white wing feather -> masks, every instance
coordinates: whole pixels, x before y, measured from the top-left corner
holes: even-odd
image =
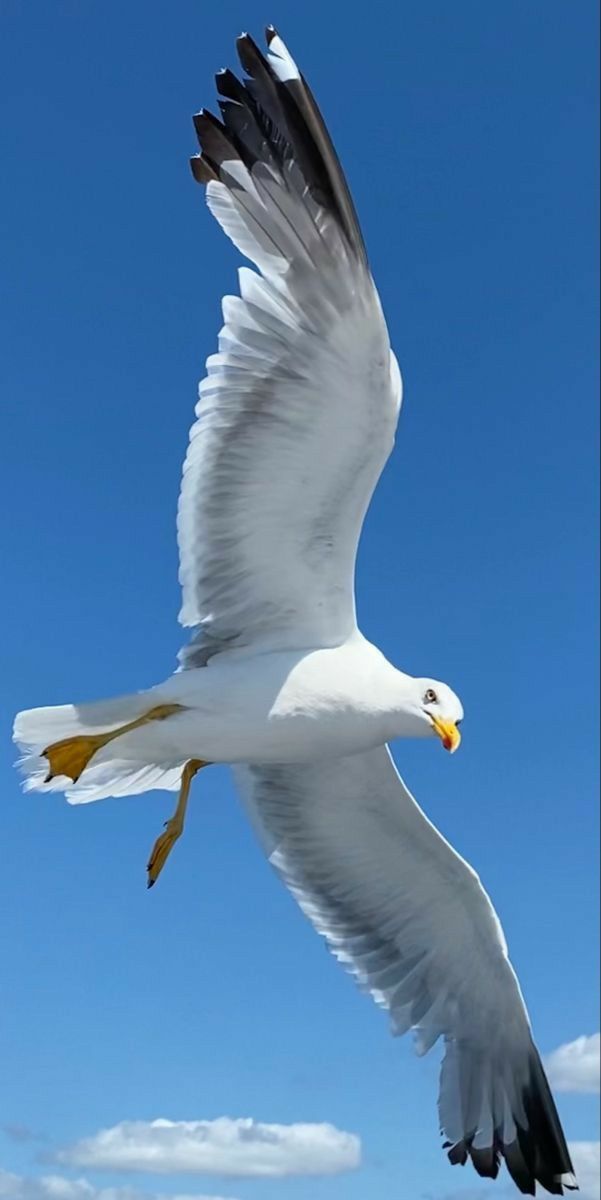
[[[353,579],[356,548],[364,514],[383,464],[392,447],[399,400],[391,381],[390,354],[384,325],[370,280],[353,290],[346,263],[341,269],[330,263],[330,279],[338,278],[338,304],[321,294],[321,275],[296,279],[294,292],[277,288],[248,270],[240,270],[241,299],[226,297],[218,355],[210,357],[184,468],[178,523],[183,594],[182,623],[202,627],[205,637],[224,643],[303,647],[333,645],[349,636],[355,624]]]
[[[182,657],[185,666],[202,665],[213,652],[230,646],[296,647],[339,645],[355,628],[354,563],[363,517],[382,468],[392,448],[401,399],[401,383],[374,283],[360,251],[350,246],[337,216],[314,197],[289,147],[285,163],[273,164],[280,141],[262,139],[260,160],[249,170],[225,139],[226,131],[204,113],[197,118],[200,138],[219,159],[218,177],[200,160],[209,208],[233,242],[261,271],[239,270],[240,297],[225,297],[218,354],[209,357],[184,467],[178,517],[182,605],[180,621],[200,630]]]
[[[441,1035],[446,1040],[439,1099],[440,1122],[455,1161],[465,1161],[468,1155],[482,1174],[496,1173],[497,1159],[503,1154],[516,1181],[528,1185],[538,1178],[557,1195],[574,1183],[563,1136],[530,1029],[529,1021],[498,918],[475,872],[453,849],[425,816],[399,777],[386,746],[370,752],[316,765],[236,768],[237,781],[267,856],[335,955],[389,1013],[394,1033],[415,1030],[418,1052],[426,1052]]]

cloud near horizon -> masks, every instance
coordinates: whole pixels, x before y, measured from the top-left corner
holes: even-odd
[[[142,1171],[161,1174],[175,1172],[244,1177],[276,1177],[336,1174],[357,1168],[360,1164],[361,1142],[356,1135],[342,1131],[329,1124],[266,1124],[247,1118],[220,1117],[214,1120],[176,1121],[161,1119],[150,1121],[124,1121],[81,1140],[57,1152],[55,1160],[66,1165],[103,1170]]]
[[[579,1192],[573,1193],[575,1200],[600,1200],[601,1192],[600,1174],[601,1170],[601,1142],[581,1141],[579,1142],[570,1142],[569,1147],[572,1155],[577,1181],[580,1188]]]
[[[571,1042],[562,1045],[545,1057],[545,1065],[551,1085],[558,1092],[590,1093],[598,1094],[600,1090],[600,1075],[601,1033],[596,1033],[589,1036],[584,1035]]]
[[[84,1179],[69,1179],[60,1175],[49,1175],[25,1177],[0,1169],[0,1200],[233,1200],[235,1198],[203,1194],[162,1194],[143,1192],[135,1188],[125,1187],[96,1187]]]
[[[25,1177],[0,1169],[0,1200],[234,1200],[234,1198],[202,1193],[151,1193],[127,1186],[97,1187],[84,1178],[69,1179],[62,1175],[53,1174]],[[600,1179],[601,1155],[599,1142],[582,1141],[569,1143],[580,1188],[578,1195],[579,1200],[601,1200]],[[445,1200],[484,1200],[484,1192],[468,1188],[445,1194]],[[424,1200],[435,1200],[430,1192],[424,1194]],[[506,1188],[501,1187],[500,1196],[510,1195]],[[511,1196],[517,1194],[512,1187]]]

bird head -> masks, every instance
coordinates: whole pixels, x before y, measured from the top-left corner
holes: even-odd
[[[461,702],[449,686],[441,682],[427,678],[414,679],[415,689],[414,702],[418,707],[421,716],[428,724],[430,732],[439,736],[445,749],[452,753],[459,747],[461,736],[458,727],[464,715]]]

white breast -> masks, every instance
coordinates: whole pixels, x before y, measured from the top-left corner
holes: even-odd
[[[297,762],[342,756],[382,744],[391,736],[391,721],[398,705],[398,674],[381,653],[358,634],[342,646],[325,650],[269,653],[247,659],[241,652],[217,655],[207,667],[178,674],[157,689],[162,699],[181,703],[187,710],[163,724],[159,736],[178,746],[184,756],[196,756],[219,762]]]

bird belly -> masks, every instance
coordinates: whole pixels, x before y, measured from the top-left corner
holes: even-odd
[[[245,658],[221,656],[207,667],[177,674],[153,692],[163,701],[181,703],[183,710],[167,720],[135,731],[140,751],[149,739],[162,753],[161,761],[194,757],[213,762],[297,762],[343,756],[385,743],[389,735],[388,715],[375,700],[377,689],[361,668],[361,656],[338,648],[308,652],[263,654]]]
[[[317,721],[313,715],[299,711],[279,717],[271,717],[249,712],[244,716],[229,713],[223,723],[201,708],[191,708],[166,721],[161,729],[141,729],[123,739],[128,744],[123,746],[125,757],[138,760],[174,764],[193,758],[215,763],[298,762],[344,756],[373,747],[384,742],[386,737],[373,722],[368,725],[362,720],[324,718]]]

